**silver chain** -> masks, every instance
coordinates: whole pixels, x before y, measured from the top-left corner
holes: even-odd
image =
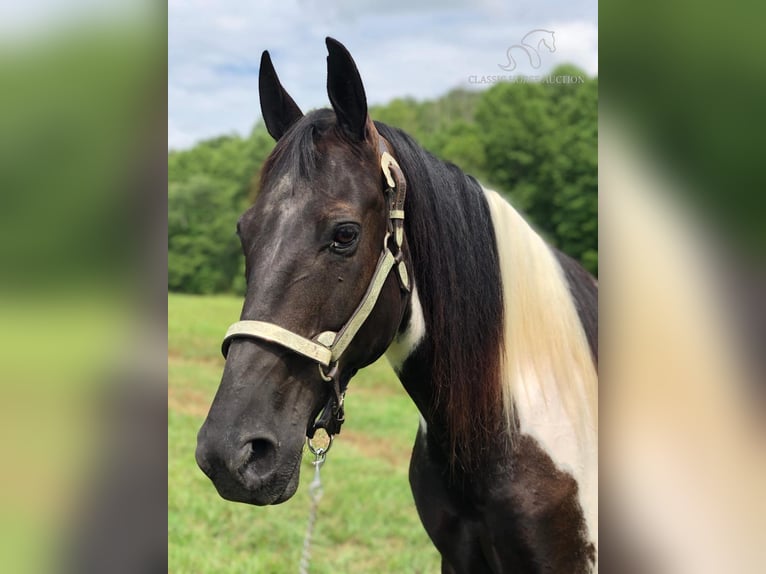
[[[308,488],[309,496],[311,500],[311,504],[299,567],[299,574],[308,574],[309,562],[311,554],[311,546],[318,507],[323,494],[323,490],[320,477],[320,470],[326,459],[326,456],[329,446],[325,449],[319,448],[315,450],[309,441],[309,446],[312,453],[314,453],[315,459],[312,463],[315,469],[314,477]]]

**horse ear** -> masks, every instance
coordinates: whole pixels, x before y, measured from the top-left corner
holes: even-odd
[[[288,129],[304,115],[287,92],[283,88],[275,71],[268,51],[264,51],[261,58],[259,77],[259,92],[262,115],[268,132],[275,140],[279,140]]]
[[[328,67],[327,88],[329,98],[336,115],[338,124],[354,141],[363,141],[366,136],[366,129],[368,121],[368,114],[366,97],[360,74],[348,50],[340,42],[327,36],[326,41],[328,52],[327,63]]]

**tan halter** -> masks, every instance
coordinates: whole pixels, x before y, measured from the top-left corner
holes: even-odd
[[[326,421],[326,411],[308,432],[311,437],[317,428],[324,427],[330,435],[338,433],[343,420],[343,391],[339,388],[338,373],[338,362],[374,308],[390,271],[395,267],[402,291],[409,291],[411,287],[402,251],[404,210],[406,183],[402,170],[391,154],[387,141],[374,130],[374,125],[370,122],[377,137],[381,168],[388,187],[384,190],[388,203],[388,222],[381,253],[374,273],[364,296],[349,319],[338,332],[328,331],[320,333],[311,339],[304,337],[273,323],[251,320],[238,321],[230,326],[223,340],[222,353],[226,358],[231,341],[236,338],[253,338],[277,344],[318,363],[320,373],[323,379],[333,384],[333,395],[329,405],[334,420]]]

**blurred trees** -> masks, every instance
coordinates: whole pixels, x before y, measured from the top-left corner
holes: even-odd
[[[597,120],[598,80],[571,66],[559,66],[550,76],[578,78],[570,83],[541,82],[499,83],[482,92],[454,90],[434,101],[419,102],[402,98],[370,109],[372,118],[407,131],[425,148],[445,160],[451,161],[487,185],[505,194],[553,244],[582,262],[593,274],[598,272],[597,171]],[[168,152],[169,199],[168,208],[169,290],[197,293],[243,291],[244,285],[242,258],[234,226],[239,215],[252,202],[261,165],[274,145],[260,121],[248,137],[223,136],[202,142],[185,151]]]
[[[238,270],[239,242],[233,231],[233,226],[239,215],[236,188],[231,184],[203,175],[194,175],[187,181],[170,183],[168,190],[168,280],[170,290],[198,293],[212,293],[230,290],[234,276]]]
[[[597,190],[597,79],[574,85],[537,83],[516,84],[502,83],[486,92],[477,106],[476,123],[480,128],[485,156],[484,167],[487,181],[508,195],[516,207],[525,213],[550,242],[580,261],[593,273],[597,273]],[[570,66],[561,66],[553,73],[559,76],[577,76],[583,73]]]

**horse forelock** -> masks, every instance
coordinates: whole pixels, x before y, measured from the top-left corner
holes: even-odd
[[[307,114],[290,127],[286,133],[279,139],[274,148],[264,162],[258,178],[255,196],[259,195],[265,190],[271,192],[278,188],[281,181],[306,184],[310,187],[315,182],[327,160],[332,163],[332,155],[336,158],[341,154],[359,163],[361,169],[374,170],[377,164],[376,151],[369,142],[360,143],[350,140],[342,129],[338,126],[335,112],[329,109],[318,109]]]

